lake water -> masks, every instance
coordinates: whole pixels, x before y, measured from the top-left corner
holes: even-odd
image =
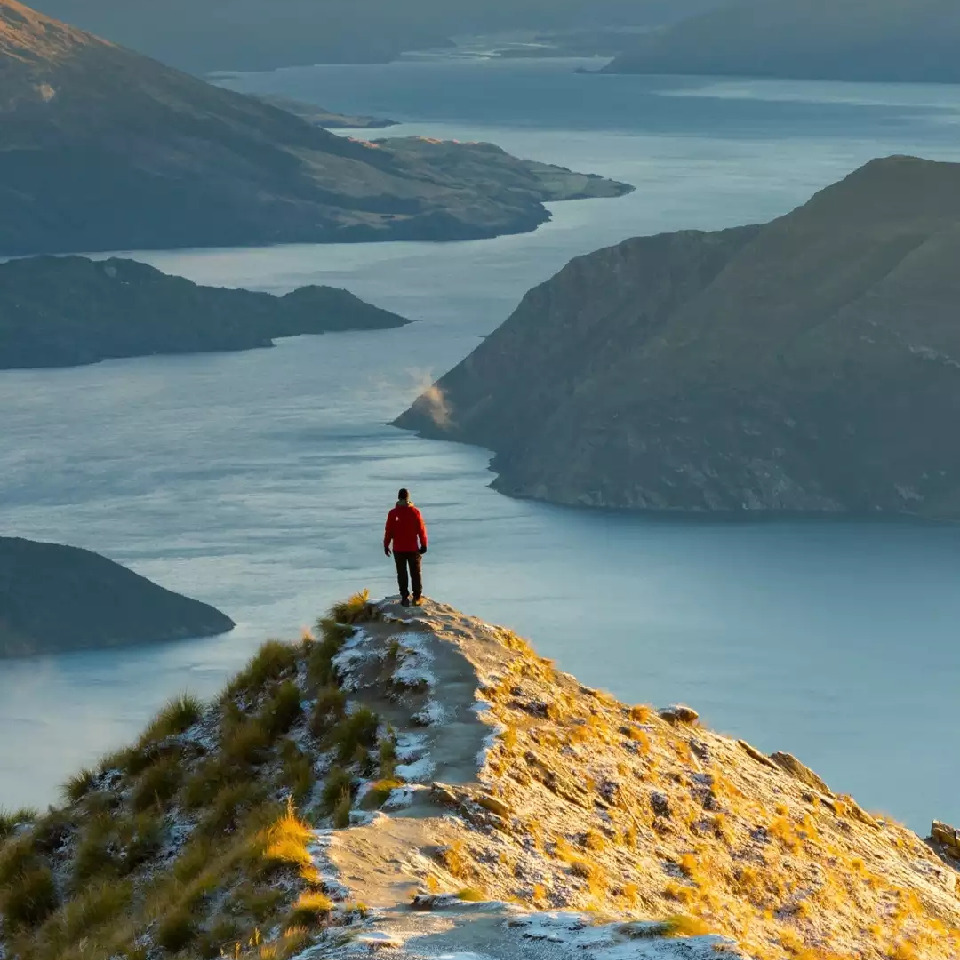
[[[837,788],[924,831],[933,817],[960,820],[960,771],[951,760],[960,664],[960,527],[948,524],[793,521],[735,523],[586,512],[506,499],[488,489],[487,453],[459,445],[424,441],[387,426],[418,392],[500,324],[528,288],[547,278],[571,257],[633,235],[689,227],[713,228],[776,217],[873,156],[906,152],[957,160],[960,88],[585,76],[572,72],[582,61],[499,61],[443,58],[381,66],[308,68],[231,79],[237,89],[281,93],[348,111],[392,116],[404,124],[388,132],[496,141],[515,153],[624,179],[639,187],[629,198],[555,205],[553,222],[531,235],[445,245],[410,243],[142,253],[139,258],[200,281],[282,292],[307,282],[335,283],[419,321],[403,330],[286,340],[275,349],[240,354],[111,362],[83,369],[0,373],[0,490],[5,532],[94,548],[171,587],[216,604],[240,623],[229,637],[142,649],[0,662],[0,805],[49,802],[70,771],[127,740],[163,701],[184,688],[211,695],[267,636],[294,636],[333,600],[366,585],[376,595],[392,592],[391,566],[379,547],[382,519],[400,483],[408,484],[427,515],[433,538],[426,571],[428,594],[519,630],[567,670],[632,702],[691,702],[711,725],[802,758]]]

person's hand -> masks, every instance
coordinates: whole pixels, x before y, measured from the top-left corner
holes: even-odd
[[[385,556],[390,557],[391,555],[391,550],[389,546],[385,546],[384,548],[384,552]]]
[[[428,550],[427,546],[424,546],[420,547],[419,552],[421,556],[427,553],[429,551]]]

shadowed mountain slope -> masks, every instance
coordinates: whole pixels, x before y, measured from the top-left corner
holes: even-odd
[[[960,63],[956,54],[960,38],[960,7],[952,0],[736,0],[643,37],[607,67],[608,72],[765,76],[818,79],[953,82],[960,80]]]
[[[206,83],[36,13],[11,0],[0,0],[0,124],[4,133],[0,161],[0,255],[125,249],[411,238],[436,240],[476,238],[534,229],[550,217],[541,202],[585,196],[617,196],[628,188],[610,182],[516,159],[489,145],[454,145],[416,139],[372,145],[335,136],[283,110]]]
[[[525,28],[540,29],[662,23],[712,6],[722,0],[485,0],[480,4],[463,0],[326,0],[273,0],[268,4],[258,0],[169,0],[161,5],[145,0],[39,0],[38,7],[50,15],[79,24],[107,38],[196,73],[218,70],[270,70],[278,67],[325,62],[376,62],[390,60],[405,50],[447,45],[453,35]]]
[[[392,328],[408,323],[404,318],[361,301],[345,290],[314,286],[301,288],[281,297],[239,289],[203,287],[181,277],[169,276],[143,263],[115,258],[97,262],[82,257],[42,257],[13,260],[0,265],[0,368],[81,366],[105,359],[179,353],[232,351],[271,346],[274,338],[347,330]]]
[[[18,538],[0,537],[0,657],[66,652],[217,635],[233,629],[233,621],[212,607],[172,592],[95,553],[58,544],[40,543]]]
[[[528,294],[512,317],[397,422],[430,435],[474,443],[496,450],[497,487],[504,492],[570,504],[682,511],[906,512],[933,517],[960,516],[960,448],[949,439],[960,412],[960,276],[954,266],[960,251],[960,165],[897,157],[871,163],[772,224],[710,233],[689,232],[637,239],[574,260],[552,279]]]

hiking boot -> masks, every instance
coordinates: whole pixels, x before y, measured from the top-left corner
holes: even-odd
[[[412,605],[418,607],[422,605],[422,599],[419,597],[415,597],[412,602]]]
[[[405,597],[401,599],[401,606],[405,607],[409,607],[410,606],[410,602],[409,598]]]

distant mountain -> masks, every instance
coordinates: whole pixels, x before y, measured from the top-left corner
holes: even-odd
[[[398,125],[398,121],[362,115],[347,115],[283,96],[265,94],[256,96],[262,102],[294,114],[314,125],[327,129],[381,129]]]
[[[533,229],[550,217],[542,202],[581,196],[616,196],[627,187],[516,159],[492,148],[474,145],[452,146],[419,141],[371,145],[332,135],[283,110],[206,83],[40,15],[11,0],[0,0],[0,255],[195,246],[390,239],[468,239]]]
[[[627,73],[732,75],[822,79],[951,82],[960,81],[960,5],[954,0],[737,0],[638,39],[634,47],[616,58],[606,71]]]
[[[18,538],[0,537],[0,657],[53,653],[218,635],[233,630],[234,622],[213,607],[169,591],[96,553],[58,544],[40,543]]]
[[[773,223],[712,233],[685,232],[637,239],[574,260],[552,279],[528,293],[513,316],[398,420],[399,425],[433,436],[473,443],[496,451],[497,489],[510,494],[578,505],[676,511],[790,511],[918,514],[929,517],[960,517],[960,447],[954,439],[960,416],[960,165],[897,157],[873,162]]]
[[[40,257],[14,260],[0,265],[0,369],[23,367],[60,367],[93,363],[104,359],[164,354],[243,350],[272,345],[273,338],[342,330],[399,327],[410,321],[364,302],[342,289],[308,286],[281,297],[243,290],[203,287],[185,279],[164,274],[144,263],[114,258],[99,263],[83,257]]]
[[[662,23],[715,5],[723,0],[483,0],[482,4],[465,0],[287,0],[164,0],[38,0],[38,7],[47,14],[74,23],[117,42],[184,69],[202,73],[217,70],[269,70],[285,66],[326,62],[386,62],[406,50],[450,45],[450,36],[523,28],[541,29]]]

